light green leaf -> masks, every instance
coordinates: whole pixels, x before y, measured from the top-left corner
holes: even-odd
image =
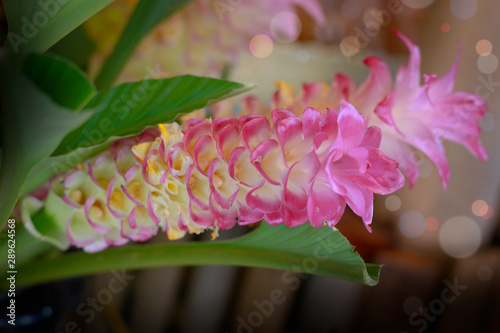
[[[95,109],[99,110],[91,119],[68,135],[53,154],[54,156],[66,154],[80,148],[92,147],[107,142],[111,137],[118,138],[133,135],[139,133],[147,127],[174,120],[179,114],[186,113],[202,108],[209,104],[249,90],[253,85],[236,83],[222,80],[186,75],[168,79],[154,80],[146,80],[134,83],[126,83],[97,94],[85,108]]]
[[[57,105],[46,95],[38,89],[25,77],[9,68],[4,64],[0,64],[0,112],[3,138],[2,143],[2,160],[0,174],[0,227],[4,225],[19,195],[27,175],[31,168],[53,152],[67,133],[88,119],[91,115],[90,111],[76,113]]]
[[[380,266],[365,264],[359,255],[353,251],[353,247],[341,233],[325,227],[319,229],[306,225],[290,228],[283,225],[271,226],[263,223],[257,230],[238,239],[228,241],[175,243],[111,248],[102,252],[91,254],[81,252],[71,253],[52,259],[42,260],[23,267],[23,274],[18,276],[17,285],[23,286],[77,276],[81,276],[105,272],[115,269],[142,269],[169,266],[217,265],[229,265],[272,268],[328,276],[373,286],[378,283]]]
[[[99,89],[105,89],[112,85],[119,73],[135,50],[141,40],[158,24],[190,1],[188,0],[140,0],[138,4],[111,55],[106,61],[102,70],[96,80],[96,84]]]
[[[4,0],[3,3],[7,18],[9,29],[7,37],[6,46],[16,53],[20,51],[25,51],[44,52],[62,38],[93,15],[112,2],[114,0],[40,0],[36,1],[30,0]]]
[[[21,204],[21,216],[25,226],[28,231],[37,238],[45,242],[47,242],[63,250],[69,248],[70,244],[66,234],[66,223],[72,216],[73,210],[67,205],[66,205],[60,197],[52,191],[49,191],[47,198],[43,202],[31,196],[22,199]]]

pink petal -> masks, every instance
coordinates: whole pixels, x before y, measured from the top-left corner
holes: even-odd
[[[211,136],[206,135],[199,138],[195,145],[193,152],[193,160],[198,171],[204,175],[207,176],[205,169],[208,168],[209,163],[212,156],[216,148],[215,143]]]
[[[413,91],[418,88],[420,81],[420,63],[421,59],[419,47],[414,44],[405,36],[398,31],[394,31],[399,38],[403,40],[410,52],[408,66],[401,66],[401,67],[397,74],[396,85],[401,91],[400,98],[404,99],[408,98]]]
[[[304,110],[302,117],[302,128],[304,137],[308,138],[309,137],[315,137],[316,134],[321,131],[321,127],[322,128],[326,121],[326,117],[322,113],[315,109],[309,107]]]
[[[270,138],[273,133],[268,120],[264,117],[255,115],[251,117],[249,116],[244,116],[240,118],[240,122],[241,129],[241,139],[245,147],[251,152],[262,142]],[[244,119],[250,119],[248,120],[242,120]]]
[[[346,203],[345,198],[332,191],[328,184],[317,178],[311,186],[309,193],[307,207],[308,214],[311,225],[318,228],[323,226],[323,222],[326,221],[331,228],[339,221],[344,212]]]
[[[210,136],[212,132],[210,123],[205,119],[202,120],[204,121],[200,122],[188,129],[187,123],[186,127],[184,139],[184,145],[186,149],[192,156],[195,145],[199,139],[204,136]]]
[[[123,219],[125,216],[121,213],[116,211],[111,207],[110,202],[111,196],[114,190],[114,185],[115,177],[112,177],[108,185],[107,190],[106,200],[106,204],[109,210],[114,217],[118,219]]]
[[[389,93],[392,85],[392,81],[391,74],[387,65],[381,60],[375,57],[369,57],[363,62],[371,68],[370,74],[353,94],[350,98],[350,102],[356,105],[357,110],[368,117],[377,104],[382,100],[382,97]]]
[[[231,124],[224,127],[219,133],[216,140],[217,149],[221,157],[227,162],[229,159],[230,155],[237,147],[241,146],[240,135],[238,127]]]
[[[196,172],[194,168],[194,165],[191,165],[188,169],[186,173],[186,185],[187,191],[192,203],[193,203],[199,208],[204,210],[208,210],[209,209],[208,204],[208,197],[204,198],[199,198],[195,196],[191,188],[190,183],[191,177],[193,177],[193,172]]]
[[[361,142],[365,127],[364,120],[363,118],[352,105],[344,101],[341,101],[340,106],[340,111],[338,121],[339,134],[337,138],[337,141],[340,147],[345,151],[357,146]]]
[[[250,156],[251,162],[263,177],[270,183],[274,185],[280,185],[283,180],[283,173],[279,171],[287,169],[286,164],[282,156],[279,144],[276,140],[271,139],[267,139],[254,149]],[[272,158],[274,163],[266,163],[267,158]]]
[[[148,195],[147,204],[147,210],[149,215],[153,221],[156,225],[159,225],[160,221],[160,220],[156,215],[154,211],[152,199],[151,195],[151,191]]]
[[[268,190],[272,185],[267,184],[264,188],[265,183],[264,180],[260,186],[251,190],[246,196],[246,203],[250,208],[258,210],[259,212],[270,213],[275,212],[279,212],[281,205],[281,189],[278,193],[278,190]]]

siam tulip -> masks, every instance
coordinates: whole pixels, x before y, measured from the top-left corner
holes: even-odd
[[[365,118],[367,126],[379,126],[383,134],[380,149],[386,154],[397,161],[407,176],[410,186],[414,185],[419,176],[418,163],[414,150],[420,151],[436,164],[445,188],[449,179],[449,168],[442,143],[443,139],[453,141],[464,146],[475,156],[484,162],[488,157],[480,139],[480,128],[477,121],[485,116],[486,102],[477,95],[465,92],[452,92],[457,73],[459,61],[458,55],[451,69],[440,79],[435,74],[424,75],[424,85],[420,86],[420,52],[418,47],[401,34],[396,33],[406,44],[410,52],[408,64],[400,67],[394,84],[387,64],[376,57],[369,57],[364,62],[372,70],[363,83],[357,87],[351,79],[338,73],[331,85],[320,82],[303,84],[301,93],[297,96],[290,85],[284,82],[277,83],[278,89],[272,98],[270,107],[255,99],[246,101],[247,108],[263,114],[269,113],[272,108],[281,107],[290,109],[300,117],[305,106],[310,106],[322,111],[329,105],[337,105],[342,98],[352,103]]]
[[[296,5],[302,8],[319,24],[325,24],[325,19],[319,0],[290,0],[268,1],[263,0],[243,1],[209,0],[193,0],[164,22],[159,25],[143,40],[123,71],[119,82],[139,80],[145,78],[144,68],[152,66],[169,75],[190,74],[204,76],[221,77],[225,67],[234,65],[241,50],[247,49],[251,38],[259,34],[283,36],[288,41],[298,36],[300,25],[296,20],[289,19],[296,10]],[[106,57],[111,53],[126,22],[123,18],[130,16],[138,0],[118,0],[88,21],[85,26],[90,38],[96,43],[97,49],[90,59],[89,70],[91,76],[96,76]],[[284,14],[278,22],[277,26],[271,34],[270,25],[277,14]]]
[[[274,109],[271,114],[271,121],[259,114],[249,114],[239,118],[189,119],[182,127],[176,123],[159,125],[157,129],[148,129],[136,137],[119,140],[107,151],[66,173],[56,176],[51,182],[46,197],[29,196],[23,200],[21,207],[23,218],[31,232],[44,237],[64,249],[71,244],[90,252],[99,251],[109,246],[122,245],[129,241],[145,241],[162,229],[171,240],[181,238],[184,234],[231,228],[237,224],[244,225],[264,220],[271,225],[283,223],[291,228],[309,222],[313,227],[320,227],[325,223],[332,227],[336,225],[348,204],[370,230],[373,212],[373,193],[389,194],[403,187],[404,179],[396,162],[386,156],[378,149],[382,139],[380,129],[373,126],[366,129],[364,117],[350,104],[341,100],[339,110],[329,109],[324,114],[313,108],[305,108],[301,118],[286,109]],[[45,204],[44,214],[49,214],[58,227],[54,233],[43,235],[32,216]]]

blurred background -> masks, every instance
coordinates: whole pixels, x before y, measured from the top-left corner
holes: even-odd
[[[450,143],[445,145],[451,169],[451,178],[447,189],[443,190],[436,167],[426,159],[419,160],[421,177],[413,189],[406,187],[392,195],[376,198],[373,233],[369,234],[358,217],[348,212],[337,226],[367,262],[383,264],[380,283],[373,288],[325,277],[293,274],[277,270],[233,267],[215,267],[162,268],[145,271],[116,272],[37,287],[36,292],[28,291],[33,313],[41,312],[30,321],[53,318],[54,332],[256,332],[500,332],[500,231],[499,227],[500,141],[499,121],[500,87],[497,52],[500,41],[500,2],[491,0],[323,0],[322,5],[327,17],[326,25],[321,27],[303,10],[297,11],[301,29],[292,40],[251,40],[238,65],[228,74],[231,80],[260,84],[254,93],[268,100],[275,88],[274,81],[284,80],[299,88],[302,82],[323,81],[330,83],[336,73],[341,72],[361,81],[368,72],[362,62],[366,56],[376,55],[388,62],[393,70],[408,60],[407,49],[391,30],[398,29],[421,47],[423,73],[445,74],[455,59],[457,41],[461,46],[461,60],[455,89],[480,94],[488,104],[487,116],[481,121],[482,138],[490,157],[486,164],[477,160],[462,147]],[[249,231],[244,227],[222,232],[220,239],[232,238]],[[208,239],[209,234],[184,239],[183,241]],[[157,236],[150,242],[165,242],[164,236]],[[26,332],[47,332],[42,329],[26,328]],[[7,24],[1,19],[2,31]]]

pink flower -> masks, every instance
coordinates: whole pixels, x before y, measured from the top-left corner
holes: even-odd
[[[279,90],[274,94],[271,107],[282,107],[290,109],[300,117],[304,106],[311,106],[323,111],[331,105],[337,105],[342,98],[348,101],[365,117],[367,126],[379,126],[383,134],[380,149],[388,156],[396,160],[407,176],[410,186],[414,185],[419,176],[418,159],[413,150],[419,150],[437,165],[445,188],[449,178],[449,168],[442,142],[443,138],[465,146],[475,156],[484,161],[488,156],[480,140],[480,128],[477,121],[485,116],[486,104],[482,98],[477,95],[464,92],[452,92],[457,73],[459,59],[458,55],[450,71],[440,78],[435,75],[424,75],[424,85],[420,86],[420,52],[418,47],[401,34],[397,33],[410,49],[410,57],[407,65],[402,65],[398,72],[394,84],[387,65],[381,60],[375,57],[369,57],[364,61],[371,69],[370,74],[358,88],[350,78],[340,74],[336,76],[331,86],[318,82],[304,84],[300,95],[296,96],[290,86],[283,82],[278,83]],[[256,111],[262,113],[270,112],[261,108]]]
[[[477,121],[485,116],[486,104],[482,98],[476,95],[465,92],[452,92],[457,73],[459,59],[458,55],[451,69],[443,77],[439,78],[434,74],[424,75],[425,84],[420,87],[420,55],[419,48],[403,35],[398,33],[399,37],[405,42],[410,51],[410,57],[407,65],[403,65],[398,71],[394,88],[377,106],[374,111],[378,119],[374,118],[371,123],[380,126],[384,132],[384,136],[381,149],[390,156],[400,162],[409,179],[410,185],[415,183],[419,175],[418,166],[411,150],[412,147],[419,150],[429,157],[437,166],[445,188],[449,179],[449,168],[442,143],[442,139],[450,140],[465,146],[475,156],[484,161],[488,158],[487,154],[479,138],[481,132]],[[373,74],[374,77],[386,76],[384,68]],[[378,70],[372,67],[373,72]]]
[[[369,230],[373,212],[373,193],[388,194],[402,187],[404,180],[397,163],[384,155],[378,148],[381,141],[381,131],[375,127],[365,128],[365,120],[348,102],[340,102],[340,110],[329,109],[326,115],[312,108],[306,108],[301,119],[286,109],[277,109],[272,112],[272,122],[262,115],[247,115],[240,118],[189,119],[182,129],[176,124],[159,125],[159,130],[147,130],[137,137],[117,141],[110,150],[101,154],[82,166],[59,177],[63,182],[53,181],[50,193],[50,206],[44,208],[46,212],[59,211],[51,215],[57,225],[65,226],[66,236],[70,243],[91,252],[98,251],[110,245],[122,245],[129,240],[145,241],[162,229],[174,240],[189,232],[198,233],[208,229],[226,229],[238,224],[254,223],[264,219],[271,225],[284,223],[288,226],[297,226],[309,222],[318,228],[325,222],[332,228],[339,220],[347,204],[361,217]],[[24,213],[24,220],[36,232],[29,213]],[[39,208],[41,203],[31,202],[27,207]],[[54,243],[67,244],[62,240]]]
[[[272,112],[272,126],[264,116],[256,115],[243,116],[238,123],[232,118],[198,121],[193,126],[188,122],[185,139],[185,148],[189,151],[194,163],[186,180],[190,197],[191,217],[204,225],[217,225],[222,228],[233,226],[237,220],[240,224],[253,223],[263,218],[270,224],[284,223],[288,226],[296,226],[310,221],[312,225],[319,227],[326,221],[333,227],[342,216],[346,203],[361,217],[367,226],[371,223],[373,206],[373,193],[389,194],[403,186],[404,181],[396,162],[389,159],[378,150],[382,133],[375,127],[365,129],[363,117],[348,103],[343,102],[339,111],[330,109],[326,116],[311,107],[304,111],[302,120],[290,111],[278,108]],[[190,180],[195,175],[195,182]],[[205,184],[207,177],[209,187]]]

